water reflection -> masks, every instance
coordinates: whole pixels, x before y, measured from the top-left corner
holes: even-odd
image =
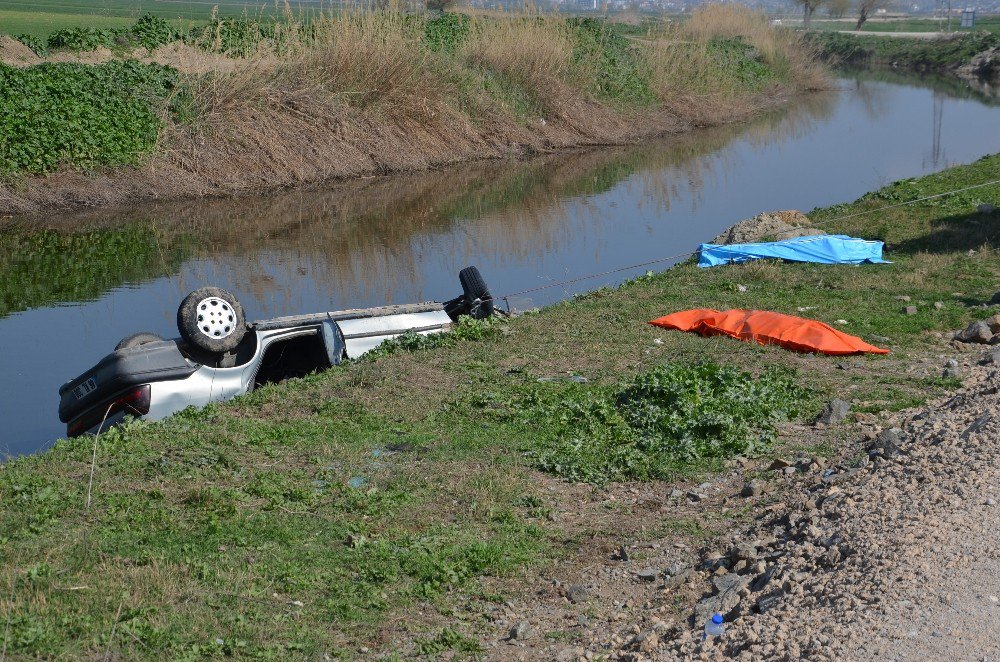
[[[398,285],[418,283],[421,266],[431,252],[453,255],[491,254],[499,266],[524,265],[557,251],[574,237],[593,233],[606,214],[590,200],[626,182],[625,193],[636,208],[650,214],[669,214],[674,200],[683,200],[697,211],[702,192],[720,187],[745,160],[740,153],[718,151],[737,137],[756,150],[805,136],[834,111],[838,96],[824,93],[763,116],[751,123],[712,129],[635,146],[583,150],[513,162],[486,162],[443,171],[347,182],[323,189],[272,196],[153,205],[112,214],[67,216],[49,221],[46,236],[85,232],[94,244],[115,243],[121,227],[135,227],[136,247],[158,246],[157,256],[186,256],[177,282],[178,294],[213,276],[238,285],[256,301],[261,315],[292,313],[288,305],[297,299],[305,279],[335,300],[393,301],[414,293],[412,288]],[[137,282],[161,275],[178,261],[146,259],[147,276],[130,271],[119,282]],[[65,257],[56,242],[52,253],[22,252],[21,271]],[[61,292],[73,292],[58,279],[46,279],[56,291],[38,299],[44,306]],[[39,235],[23,228],[6,234],[27,246]],[[106,272],[123,266],[112,258]],[[82,263],[82,256],[73,256],[71,263]],[[103,264],[112,255],[99,255]]]
[[[502,294],[690,250],[731,223],[766,209],[814,207],[852,199],[881,184],[1000,150],[1000,109],[965,89],[881,80],[871,74],[853,74],[843,80],[844,91],[810,96],[745,124],[702,131],[630,147],[592,149],[516,162],[487,162],[436,172],[361,180],[275,196],[153,205],[113,213],[95,212],[0,228],[0,342],[16,351],[0,354],[0,373],[20,386],[0,401],[0,449],[28,453],[63,432],[54,415],[57,385],[92,364],[122,337],[140,329],[173,336],[175,306],[188,291],[209,282],[234,290],[250,318],[453,296],[460,267],[478,264],[496,293]],[[635,275],[627,272],[541,292],[533,297],[540,304]]]

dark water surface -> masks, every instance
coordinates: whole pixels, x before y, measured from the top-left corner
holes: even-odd
[[[732,223],[766,210],[812,208],[850,200],[884,184],[1000,152],[1000,104],[955,83],[857,73],[841,78],[842,90],[811,96],[745,125],[704,131],[638,146],[583,151],[525,161],[477,164],[440,172],[363,180],[322,189],[260,198],[145,206],[128,211],[51,219],[41,227],[10,223],[0,229],[0,370],[4,380],[0,409],[0,455],[29,453],[44,448],[66,431],[56,416],[58,386],[109,352],[121,337],[142,330],[174,337],[176,306],[188,291],[209,283],[235,291],[250,318],[449,297],[458,294],[457,270],[469,264],[478,265],[496,295],[691,250]],[[641,269],[544,290],[530,296],[536,306],[635,276]]]

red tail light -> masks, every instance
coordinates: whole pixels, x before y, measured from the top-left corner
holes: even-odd
[[[88,430],[100,424],[103,420],[123,411],[139,416],[148,414],[151,400],[151,386],[147,384],[128,390],[111,400],[95,406],[67,426],[67,434],[70,438],[79,436]]]

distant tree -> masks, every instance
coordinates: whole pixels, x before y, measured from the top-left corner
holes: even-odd
[[[813,14],[824,4],[829,0],[794,0],[795,3],[802,6],[804,11],[804,26],[809,28]]]
[[[891,0],[858,0],[858,18],[855,30],[860,31],[863,25],[872,13],[879,9],[886,8],[890,5]]]
[[[835,18],[842,18],[849,12],[851,5],[851,0],[829,0],[827,4],[827,12],[830,17]]]

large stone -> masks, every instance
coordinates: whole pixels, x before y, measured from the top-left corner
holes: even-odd
[[[957,340],[968,343],[977,343],[984,344],[989,343],[994,334],[987,322],[983,321],[978,321],[972,323],[963,330],[958,332],[954,337]]]
[[[748,498],[758,496],[764,493],[764,483],[757,479],[753,479],[746,483],[741,493],[742,496]]]
[[[731,227],[713,239],[710,243],[717,244],[728,244],[758,242],[768,239],[781,240],[802,236],[819,235],[826,233],[810,226],[811,222],[803,213],[793,210],[782,211],[766,212],[742,221]]]
[[[766,613],[778,605],[781,601],[782,593],[776,592],[762,597],[757,602],[757,608],[759,612],[763,614]]]
[[[1000,314],[997,314],[990,317],[983,321],[989,326],[991,332],[994,334],[1000,333]]]
[[[630,644],[634,649],[644,653],[650,653],[656,650],[659,645],[659,634],[654,630],[647,630],[641,632],[634,637]]]
[[[850,404],[842,399],[834,399],[826,405],[818,417],[817,422],[823,423],[827,425],[836,424],[843,422],[850,411]]]
[[[522,620],[514,624],[509,631],[509,640],[524,640],[530,635],[530,626],[528,622]]]
[[[741,576],[734,573],[728,573],[724,575],[712,577],[712,583],[715,590],[714,594],[703,599],[698,603],[695,609],[696,622],[704,623],[716,613],[728,614],[740,601],[740,592],[749,584],[750,576]]]
[[[971,434],[978,433],[990,423],[991,419],[991,413],[987,411],[977,418],[959,437],[964,440],[968,439]]]

